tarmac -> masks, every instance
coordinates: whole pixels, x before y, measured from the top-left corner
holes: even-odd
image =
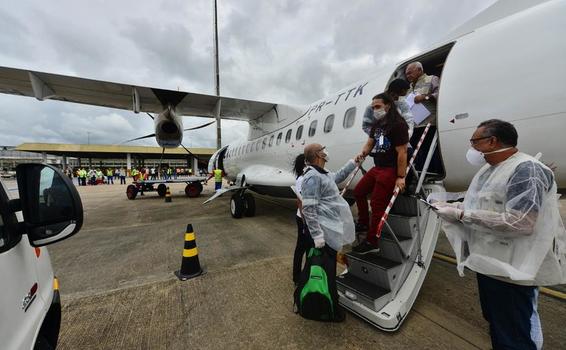
[[[417,301],[400,330],[394,333],[382,332],[350,313],[344,323],[322,323],[305,320],[293,313],[291,267],[296,234],[294,201],[277,200],[256,196],[257,215],[252,218],[233,219],[229,212],[229,194],[203,206],[202,202],[214,193],[211,185],[207,185],[199,198],[189,198],[184,196],[184,184],[172,184],[172,203],[166,203],[154,191],[130,201],[126,198],[124,185],[105,185],[79,188],[85,212],[85,221],[82,230],[75,236],[48,247],[60,285],[63,316],[58,349],[318,349],[491,349],[488,330],[480,310],[475,275],[469,270],[463,278],[459,277],[454,266],[444,261],[433,260]],[[563,326],[566,321],[566,301],[540,294],[539,305],[546,349],[564,349],[566,338]],[[201,265],[208,271],[205,275],[186,281],[179,281],[172,273],[180,268],[185,229],[188,223],[193,224]],[[439,237],[438,250],[453,256],[442,233]]]

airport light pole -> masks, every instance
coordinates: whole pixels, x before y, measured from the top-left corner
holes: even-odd
[[[220,90],[219,67],[219,55],[218,32],[217,5],[217,0],[214,0],[214,43],[215,49],[214,53],[215,65],[215,92],[218,97],[217,108],[215,108],[216,112],[215,119],[216,117],[217,133],[217,141],[216,139],[217,149],[219,149],[222,147],[221,142],[221,133],[220,100]]]

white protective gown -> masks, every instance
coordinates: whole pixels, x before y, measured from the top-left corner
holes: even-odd
[[[355,228],[350,208],[348,204],[340,194],[337,184],[343,182],[354,169],[356,164],[351,159],[345,166],[335,173],[328,172],[322,169],[317,170],[315,167],[309,166],[305,171],[301,190],[303,209],[303,216],[313,239],[324,237],[325,243],[335,250],[340,251],[345,244],[349,244],[353,242],[355,238]]]
[[[557,188],[552,171],[536,159],[523,153],[517,153],[495,167],[487,164],[475,175],[464,198],[464,215],[461,222],[452,223],[444,222],[443,228],[455,252],[458,264],[458,272],[463,276],[464,267],[483,274],[510,280],[514,283],[524,285],[552,285],[566,283],[566,232],[560,216]]]

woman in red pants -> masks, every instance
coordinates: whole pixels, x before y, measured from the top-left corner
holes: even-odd
[[[371,129],[369,138],[364,146],[360,155],[364,157],[368,155],[373,158],[375,166],[365,174],[355,188],[354,192],[358,209],[358,222],[356,230],[360,230],[364,226],[368,228],[367,239],[354,248],[353,251],[362,254],[373,252],[379,252],[379,242],[377,229],[380,220],[383,215],[393,193],[395,186],[399,186],[402,192],[405,187],[405,176],[407,164],[407,149],[409,140],[407,123],[396,108],[394,101],[387,93],[381,93],[372,98],[372,107],[375,120]],[[370,202],[372,214],[370,219],[368,211],[367,194],[371,194]]]

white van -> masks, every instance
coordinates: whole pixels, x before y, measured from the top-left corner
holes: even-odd
[[[44,164],[20,164],[16,170],[16,175],[19,198],[15,198],[15,189],[9,190],[0,179],[0,345],[1,349],[55,349],[58,340],[61,317],[61,307],[57,280],[54,276],[48,251],[44,246],[68,238],[80,230],[83,220],[83,208],[78,192],[68,177],[64,176],[58,168]]]

